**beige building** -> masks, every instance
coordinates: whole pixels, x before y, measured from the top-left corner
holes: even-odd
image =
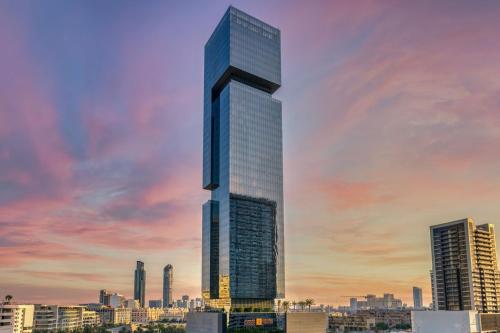
[[[100,324],[100,318],[96,312],[87,310],[85,306],[65,306],[51,305],[35,304],[35,311],[34,328],[39,331],[49,332],[59,330],[72,330],[84,327],[85,326],[94,326]]]
[[[112,323],[115,324],[130,324],[131,322],[131,309],[125,308],[115,308],[111,310],[113,310]]]
[[[133,299],[129,299],[125,301],[125,307],[129,308],[130,309],[136,309],[140,308],[140,304],[138,300]]]
[[[472,219],[468,218],[430,227],[433,265],[432,270],[433,302],[435,310],[453,311],[468,310],[475,310],[481,313],[495,313],[500,312],[500,283],[497,262],[494,226],[490,224],[476,225]]]
[[[185,309],[177,308],[164,308],[164,313],[160,314],[159,319],[160,320],[175,320],[177,321],[185,319],[186,314],[188,313]]]
[[[125,308],[117,308],[103,307],[95,310],[99,316],[101,323],[106,324],[131,324],[131,309]]]
[[[288,333],[325,333],[328,327],[328,318],[327,313],[323,312],[286,312],[285,327],[285,331]]]
[[[8,304],[0,304],[0,333],[31,333],[33,328],[34,316],[34,305]]]
[[[92,311],[85,309],[84,308],[83,315],[83,326],[96,326],[100,324],[100,318],[96,311]]]
[[[83,312],[85,311],[85,307],[81,306],[58,306],[58,317],[57,326],[58,330],[74,330],[83,327]]]
[[[148,323],[152,321],[159,321],[165,312],[163,308],[139,308],[137,309],[132,309],[131,314],[131,318],[132,322],[137,323]]]

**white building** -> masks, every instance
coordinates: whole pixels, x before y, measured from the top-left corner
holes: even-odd
[[[125,297],[122,295],[115,293],[109,296],[109,306],[113,307],[114,308],[119,308],[125,306]]]
[[[140,308],[140,304],[138,300],[133,299],[129,299],[125,301],[125,307],[129,309],[136,309]]]
[[[412,311],[412,333],[472,333],[489,332],[481,330],[480,319],[478,312],[474,311]]]
[[[31,333],[32,331],[34,319],[34,305],[6,304],[0,304],[0,333]]]

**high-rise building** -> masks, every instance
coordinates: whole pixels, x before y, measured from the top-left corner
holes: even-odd
[[[208,308],[273,308],[275,298],[284,298],[284,249],[282,123],[281,102],[271,95],[281,86],[281,55],[279,30],[233,7],[229,8],[205,45],[204,100],[203,180],[203,188],[211,192],[211,199],[203,205],[202,294]]]
[[[140,304],[141,308],[145,306],[145,298],[146,276],[146,272],[144,268],[144,263],[140,261],[137,261],[136,266],[134,282],[134,299],[138,300]]]
[[[356,313],[358,309],[358,302],[357,298],[350,298],[350,311],[354,313]]]
[[[99,303],[105,305],[109,305],[110,299],[110,295],[112,294],[108,293],[105,289],[101,289],[99,293]]]
[[[417,309],[421,309],[423,306],[423,302],[422,289],[418,287],[413,287],[413,298],[414,308]]]
[[[433,302],[435,310],[446,310],[450,311],[461,310],[475,310],[483,313],[500,312],[500,282],[497,264],[495,234],[493,224],[475,225],[473,219],[467,218],[462,220],[455,221],[430,227],[433,265],[432,269],[433,287]]]
[[[183,295],[181,299],[182,307],[183,308],[188,308],[189,304],[189,295]]]
[[[173,266],[169,264],[164,267],[163,272],[163,307],[171,307],[173,302],[172,290],[173,284]]]
[[[430,270],[431,287],[432,299],[433,301],[430,306],[432,310],[437,311],[436,305],[434,301],[435,289],[435,287],[434,282],[435,284],[434,274],[432,270]]]

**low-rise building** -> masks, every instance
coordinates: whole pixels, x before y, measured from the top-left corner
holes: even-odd
[[[46,332],[53,331],[57,330],[58,314],[58,306],[56,305],[34,304],[34,328],[38,331]]]
[[[34,305],[12,304],[8,303],[6,304],[0,304],[0,333],[31,333],[33,328],[34,316]]]
[[[85,309],[83,312],[83,326],[96,326],[100,324],[101,323],[100,318],[96,311],[93,311]]]
[[[134,323],[148,323],[154,321],[159,321],[161,316],[165,313],[163,312],[165,312],[163,308],[141,308],[137,309],[132,309],[131,316],[133,324]]]
[[[476,311],[412,311],[412,333],[419,333],[492,333],[500,331],[500,313],[480,313]]]
[[[376,323],[375,318],[371,318],[360,316],[342,313],[340,314],[336,314],[329,316],[329,328],[337,330],[341,332],[358,331],[368,331],[375,328]]]
[[[373,329],[377,324],[382,323],[391,328],[395,328],[410,327],[411,323],[411,312],[407,309],[374,309],[370,310],[359,310],[355,313],[344,313],[330,316],[329,321],[329,327],[333,329],[348,330],[358,330],[360,331]]]
[[[129,299],[125,301],[125,307],[131,309],[136,309],[140,308],[140,304],[138,300],[133,299]]]
[[[59,330],[69,330],[69,331],[81,328],[87,325],[90,326],[94,326],[100,323],[99,317],[95,311],[90,311],[84,306],[62,306],[54,305],[36,304],[34,307],[34,327],[37,331],[48,332]]]
[[[152,308],[162,308],[162,300],[149,300],[149,307]]]
[[[285,331],[288,333],[301,333],[305,332],[312,333],[325,333],[327,329],[328,325],[328,317],[327,313],[323,312],[287,312],[285,318]]]
[[[113,308],[106,306],[101,306],[100,308],[94,307],[91,309],[96,312],[100,319],[100,323],[105,324],[131,324],[131,309],[127,308]]]
[[[412,332],[415,333],[477,333],[482,332],[480,326],[480,317],[476,311],[412,311]]]
[[[58,330],[66,330],[71,331],[83,327],[83,313],[85,308],[82,306],[58,306],[58,317],[57,326]]]
[[[179,322],[184,320],[187,312],[185,309],[177,308],[164,308],[164,313],[159,315],[159,320],[177,321]]]
[[[187,314],[186,333],[224,333],[227,331],[226,324],[227,320],[227,316],[225,313],[207,312],[191,312]]]
[[[131,309],[125,308],[115,308],[113,312],[113,324],[130,324],[131,322]]]
[[[115,293],[109,296],[109,306],[116,308],[124,307],[126,305],[125,303],[126,301],[124,296],[120,294],[116,293]]]

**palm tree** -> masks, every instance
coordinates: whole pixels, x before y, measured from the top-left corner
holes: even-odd
[[[10,304],[10,303],[13,298],[13,296],[9,294],[7,295],[6,295],[4,299],[5,299],[5,304]]]
[[[283,310],[284,308],[285,313],[287,313],[290,305],[290,302],[285,300],[282,305],[283,305]]]
[[[292,301],[293,309],[295,312],[297,303],[294,299],[294,301]]]
[[[303,301],[299,301],[298,304],[302,311],[304,311],[304,309],[306,305],[307,304]]]
[[[305,305],[308,306],[309,312],[311,312],[311,306],[314,305],[314,300],[312,299],[306,299],[305,301]]]

